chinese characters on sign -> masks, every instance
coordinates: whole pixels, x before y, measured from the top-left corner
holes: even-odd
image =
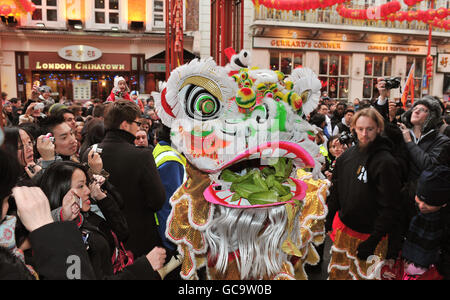
[[[439,53],[437,59],[437,72],[448,73],[450,73],[450,54],[448,53]]]
[[[73,46],[68,46],[63,48],[58,51],[58,55],[62,58],[71,61],[82,62],[93,61],[98,59],[102,56],[102,52],[98,49],[90,46],[82,45],[71,45]]]

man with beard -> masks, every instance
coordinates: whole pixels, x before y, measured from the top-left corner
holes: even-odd
[[[383,117],[373,108],[367,108],[358,112],[353,119],[351,127],[355,130],[357,137],[357,144],[346,151],[337,159],[332,181],[328,203],[329,212],[327,217],[326,230],[331,232],[330,236],[333,241],[329,271],[329,279],[376,279],[380,277],[376,271],[383,259],[396,257],[398,248],[392,243],[387,242],[386,235],[393,233],[392,230],[396,228],[399,214],[400,178],[398,163],[391,154],[391,144],[387,139],[381,136],[384,126]]]

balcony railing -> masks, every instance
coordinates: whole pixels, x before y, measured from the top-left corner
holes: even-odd
[[[290,23],[303,23],[327,25],[331,26],[334,25],[339,25],[357,27],[364,27],[379,28],[380,30],[388,28],[400,30],[411,30],[428,32],[428,25],[422,22],[416,21],[411,22],[387,21],[357,20],[347,19],[340,16],[336,10],[329,9],[319,9],[312,11],[285,11],[273,9],[269,9],[261,5],[259,8],[255,8],[255,21],[268,21]],[[433,27],[433,32],[445,32],[444,29]]]

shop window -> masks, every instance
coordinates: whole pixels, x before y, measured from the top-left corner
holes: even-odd
[[[36,8],[34,12],[29,14],[24,15],[21,20],[21,24],[24,26],[39,26],[39,28],[60,28],[66,26],[66,22],[64,13],[66,9],[66,1],[62,0],[32,0]]]
[[[160,31],[165,30],[166,18],[165,14],[166,14],[165,6],[166,2],[165,0],[146,0],[146,30],[149,31]],[[186,5],[189,5],[188,1],[185,1],[183,5],[183,29],[187,28],[186,27]]]
[[[406,76],[408,76],[411,69],[413,63],[415,64],[414,71],[414,98],[417,99],[427,95],[427,91],[423,88],[426,86],[425,78],[426,70],[425,72],[426,64],[426,58],[420,57],[407,57],[407,63],[406,72],[407,72]],[[431,79],[429,84],[431,87],[431,82],[432,80]]]
[[[284,52],[270,51],[270,68],[275,71],[280,71],[287,75],[291,74],[295,68],[302,67],[303,63],[303,53],[297,52],[291,53],[293,52]]]
[[[330,54],[320,54],[319,71],[319,79],[322,84],[322,92],[327,92],[330,98],[334,99],[343,100],[348,100],[349,86],[350,55]]]
[[[17,98],[23,101],[31,97],[31,71],[29,65],[29,57],[27,52],[15,52],[16,71],[17,93]]]
[[[153,27],[156,28],[165,28],[165,24],[164,7],[165,1],[159,0],[153,0]]]
[[[86,9],[86,28],[89,29],[118,30],[127,30],[128,14],[128,0],[87,0],[85,5]]]
[[[372,56],[366,55],[365,59],[365,63],[363,87],[363,99],[376,99],[379,95],[378,91],[376,87],[377,81],[378,78],[383,77],[383,78],[390,77],[392,73],[392,57],[388,56]]]

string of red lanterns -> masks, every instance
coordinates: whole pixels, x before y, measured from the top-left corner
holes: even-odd
[[[338,13],[341,17],[358,20],[375,20],[386,19],[388,15],[392,15],[397,12],[401,9],[401,5],[398,1],[389,2],[375,7],[370,7],[366,9],[350,9],[341,4],[336,9]]]
[[[289,11],[293,11],[314,10],[320,8],[324,8],[336,5],[337,4],[341,4],[350,0],[252,0],[253,4],[257,7],[261,5],[267,8],[272,9],[276,9]]]

